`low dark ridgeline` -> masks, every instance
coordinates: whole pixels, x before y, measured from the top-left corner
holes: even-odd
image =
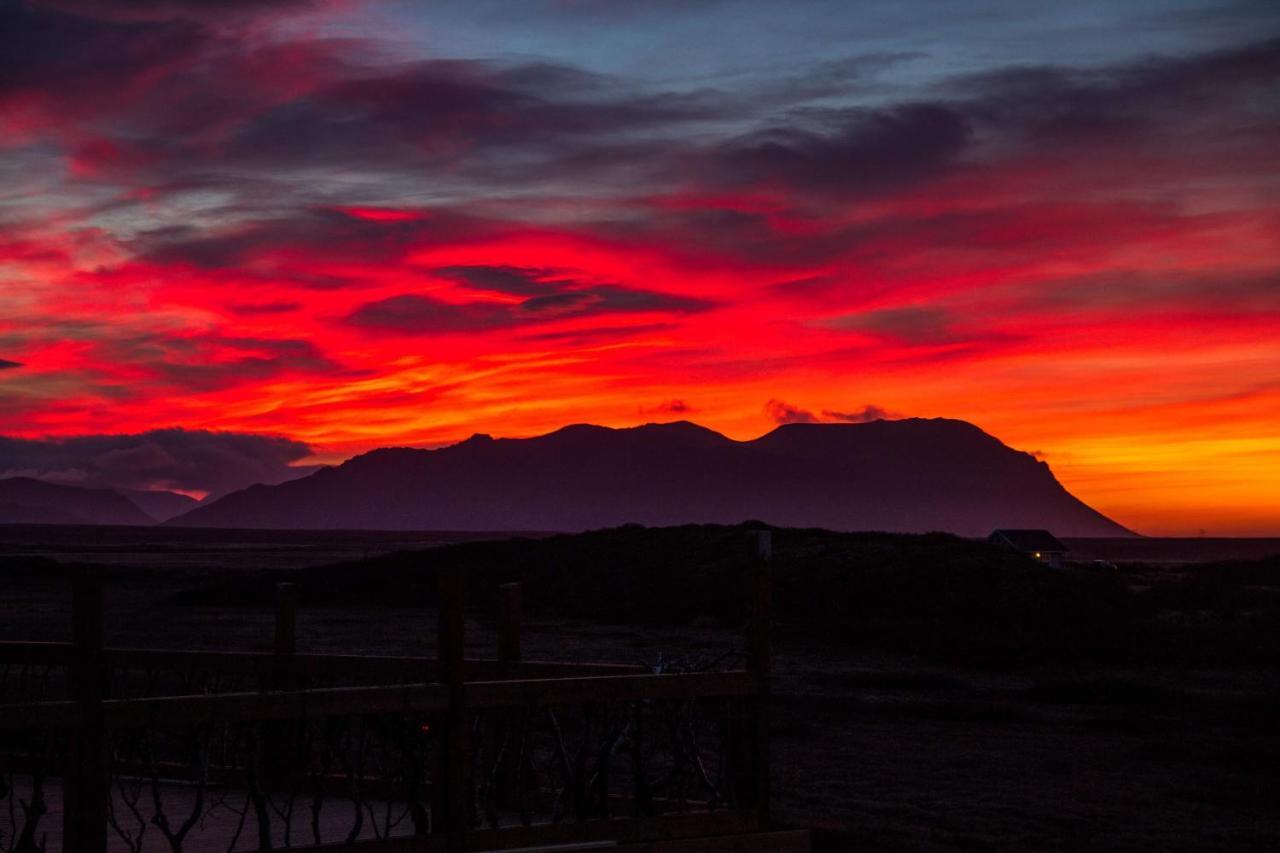
[[[1280,555],[1257,560],[1210,563],[1176,569],[1138,564],[1111,571],[1085,563],[1049,570],[1023,556],[985,543],[944,534],[835,533],[816,529],[775,529],[775,596],[780,632],[786,636],[881,648],[950,662],[989,666],[1057,664],[1212,665],[1239,666],[1280,663]],[[739,551],[745,526],[690,525],[667,528],[624,527],[581,534],[465,543],[285,572],[266,572],[223,579],[177,595],[180,604],[269,605],[277,580],[295,581],[306,606],[433,606],[436,572],[461,567],[477,590],[474,605],[486,613],[494,604],[485,597],[503,581],[523,581],[530,615],[626,625],[733,625],[742,612]]]
[[[94,489],[50,483],[28,477],[8,477],[0,480],[0,524],[52,524],[63,525],[86,524],[115,525],[149,525],[155,523],[155,518],[144,512],[134,501],[111,489]]]

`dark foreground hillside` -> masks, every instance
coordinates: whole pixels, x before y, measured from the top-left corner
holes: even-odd
[[[982,666],[1057,663],[1243,665],[1280,662],[1280,556],[1254,562],[1207,564],[1192,571],[1136,566],[1104,571],[1088,565],[1053,571],[1005,549],[945,534],[911,535],[782,529],[774,530],[775,607],[780,633]],[[625,625],[737,625],[741,618],[748,526],[687,526],[666,528],[625,527],[582,534],[457,544],[290,572],[238,576],[180,596],[185,604],[269,604],[277,579],[297,582],[304,605],[433,605],[436,569],[462,566],[470,588],[468,600],[478,611],[489,612],[499,582],[524,581],[527,610],[538,618],[578,618]]]
[[[956,851],[1097,850],[1280,850],[1280,668],[1276,667],[1277,559],[1178,566],[1122,565],[1118,572],[1047,571],[987,545],[945,536],[895,536],[775,530],[780,625],[775,650],[772,726],[774,812],[784,822],[816,828],[815,853],[857,850]],[[212,534],[199,540],[194,555],[174,537],[149,542],[147,560],[129,564],[123,533],[98,552],[114,564],[83,567],[101,573],[106,587],[106,642],[118,646],[259,649],[272,646],[272,583],[294,579],[304,588],[298,638],[300,651],[431,655],[434,639],[432,571],[452,562],[467,568],[473,612],[466,629],[470,654],[492,655],[495,643],[489,599],[497,580],[525,579],[525,655],[535,659],[701,664],[743,647],[735,598],[744,528],[684,527],[458,545],[299,570],[301,537],[279,538],[235,561],[207,556]],[[0,543],[0,638],[55,641],[67,637],[70,565],[39,552],[19,557]],[[314,555],[358,550],[331,535],[316,539]],[[392,543],[370,536],[371,552]]]

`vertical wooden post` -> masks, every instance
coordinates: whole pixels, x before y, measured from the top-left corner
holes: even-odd
[[[463,583],[462,573],[458,567],[446,567],[439,571],[438,663],[441,681],[448,687],[449,703],[440,737],[437,782],[433,787],[433,831],[445,833],[447,853],[458,853],[465,849],[465,833],[469,827],[467,817],[469,797],[466,778],[467,736],[467,715],[465,699],[465,639]]]
[[[276,599],[274,633],[274,651],[276,655],[292,655],[296,653],[297,613],[298,593],[296,584],[286,582],[276,584]]]
[[[297,615],[298,589],[295,583],[282,582],[275,585],[275,599],[273,657],[269,670],[263,674],[265,681],[260,690],[288,691],[302,689],[306,683],[294,660],[297,649]],[[279,784],[289,777],[290,770],[303,750],[304,728],[292,720],[264,721],[260,728],[259,763],[262,780],[269,784]]]
[[[748,665],[751,670],[761,675],[766,683],[772,671],[772,625],[773,617],[772,594],[772,530],[754,531],[755,547],[752,556],[753,575],[750,581],[752,590],[751,613],[748,642]]]
[[[511,675],[522,658],[521,641],[522,597],[522,588],[520,583],[504,583],[499,586],[498,641],[497,651],[501,676],[505,678]]]
[[[100,579],[86,570],[76,574],[73,584],[72,619],[73,660],[69,674],[72,700],[78,704],[79,721],[70,738],[68,754],[69,765],[64,778],[63,850],[81,853],[102,853],[106,850],[108,798],[110,794],[102,700],[103,680],[102,657],[103,640],[102,591]]]
[[[752,576],[750,580],[750,615],[747,640],[747,667],[757,678],[757,691],[751,702],[748,729],[750,736],[750,794],[761,828],[769,826],[770,788],[769,712],[771,694],[773,605],[772,600],[772,531],[753,531],[754,545],[751,556]]]

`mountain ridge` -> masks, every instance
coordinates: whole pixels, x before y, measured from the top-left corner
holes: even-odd
[[[142,526],[154,524],[156,520],[133,501],[112,488],[91,488],[52,483],[29,477],[0,478],[0,523],[80,524]]]
[[[617,429],[577,423],[531,438],[494,438],[482,434],[433,450],[404,447],[379,448],[305,477],[274,486],[258,485],[220,498],[166,522],[175,526],[285,528],[516,530],[576,531],[628,524],[736,523],[753,518],[784,526],[825,527],[836,530],[942,531],[981,536],[996,527],[1046,527],[1061,535],[1125,536],[1133,533],[1084,504],[1064,489],[1044,462],[1014,449],[969,422],[939,418],[840,424],[786,424],[752,440],[738,441],[686,420]]]

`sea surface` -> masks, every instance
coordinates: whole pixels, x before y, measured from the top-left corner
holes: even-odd
[[[1280,553],[1280,538],[1220,538],[1198,537],[1165,538],[1157,537],[1130,537],[1124,538],[1068,539],[1063,542],[1070,548],[1069,559],[1084,561],[1104,560],[1116,563],[1145,563],[1170,566],[1230,560],[1255,560]]]
[[[44,557],[67,563],[76,562],[158,569],[291,569],[366,558],[399,551],[415,550],[452,543],[506,538],[521,534],[510,532],[483,533],[434,531],[425,532],[278,530],[237,530],[190,528],[41,525],[0,525],[0,557]]]
[[[371,557],[393,552],[419,549],[460,542],[500,539],[520,535],[539,536],[548,534],[512,532],[389,531],[237,530],[190,528],[35,525],[0,525],[0,557],[44,557],[66,563],[77,562],[159,569],[291,569]],[[1066,539],[1071,559],[1083,562],[1144,563],[1173,566],[1212,561],[1257,559],[1280,553],[1280,538],[1140,538]]]

